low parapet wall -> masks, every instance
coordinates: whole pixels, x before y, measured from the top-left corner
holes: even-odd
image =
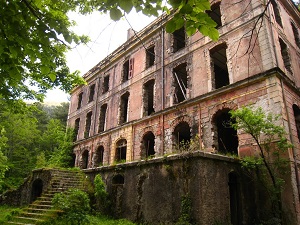
[[[254,186],[250,179],[244,175],[240,166],[239,160],[229,157],[213,154],[201,152],[192,152],[147,160],[83,170],[93,180],[96,174],[100,174],[106,184],[108,192],[112,200],[114,215],[132,220],[140,223],[153,224],[173,224],[178,221],[182,211],[187,209],[182,209],[182,204],[187,198],[191,200],[189,207],[190,207],[192,220],[197,224],[207,225],[223,221],[239,220],[243,224],[250,224],[255,218],[258,210],[255,204],[256,198]]]

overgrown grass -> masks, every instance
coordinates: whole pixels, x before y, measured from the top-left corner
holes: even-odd
[[[0,207],[0,224],[1,224],[5,221],[10,218],[14,215],[18,214],[19,213],[21,209],[19,208],[14,207],[10,206],[2,205]]]

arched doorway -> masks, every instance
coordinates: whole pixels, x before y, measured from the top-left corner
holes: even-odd
[[[231,123],[234,122],[231,118],[231,117],[229,113],[230,109],[225,109],[218,111],[215,115],[213,121],[213,126],[214,140],[213,147],[215,147],[218,151],[218,152],[226,154],[227,153],[236,154],[237,156],[238,152],[238,140],[237,131],[233,128],[231,127]]]
[[[150,131],[149,131],[143,136],[141,152],[141,156],[142,158],[146,158],[150,156],[154,156],[155,154],[154,145],[155,147],[155,138],[154,134]]]
[[[88,167],[89,153],[89,151],[87,150],[85,150],[82,155],[82,169],[87,169]]]
[[[43,189],[43,181],[41,179],[38,179],[34,180],[34,181],[32,185],[31,198],[31,202],[35,201],[37,198],[41,196]]]
[[[122,174],[119,174],[115,175],[112,179],[112,184],[115,185],[123,185],[124,183],[124,176],[120,175]]]

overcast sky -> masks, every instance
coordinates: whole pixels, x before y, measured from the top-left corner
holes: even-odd
[[[68,66],[72,72],[79,70],[82,76],[83,75],[94,66],[103,59],[110,53],[125,42],[127,38],[127,30],[132,26],[134,30],[139,31],[153,21],[156,17],[149,17],[133,12],[126,17],[129,22],[129,24],[124,18],[117,22],[110,20],[109,15],[101,14],[98,12],[93,13],[93,14],[86,16],[79,15],[74,13],[70,14],[70,18],[75,21],[76,21],[77,25],[73,30],[78,34],[84,34],[90,36],[91,42],[86,46],[82,45],[74,48],[67,55]],[[68,95],[59,90],[49,91],[44,102],[47,103],[68,101]]]

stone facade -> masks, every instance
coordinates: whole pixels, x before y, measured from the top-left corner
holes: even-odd
[[[299,35],[300,13],[290,0],[272,0],[266,10],[261,1],[255,0],[236,1],[223,0],[212,2],[215,19],[219,25],[220,38],[216,43],[198,33],[188,38],[182,29],[169,35],[164,29],[168,16],[160,17],[137,34],[138,37],[132,36],[120,47],[84,75],[88,85],[77,87],[72,91],[68,125],[75,128],[76,134],[74,150],[76,157],[75,165],[84,169],[92,169],[122,163],[128,164],[146,159],[153,159],[178,152],[178,144],[187,140],[193,140],[198,151],[210,153],[232,153],[241,156],[254,154],[255,148],[251,139],[245,134],[222,127],[222,123],[228,119],[228,111],[247,105],[261,107],[267,112],[282,115],[282,123],[285,127],[294,146],[287,154],[291,162],[290,175],[283,196],[285,206],[289,208],[296,224],[300,222],[299,187],[300,117],[300,97],[299,93],[300,79],[300,56]]]

